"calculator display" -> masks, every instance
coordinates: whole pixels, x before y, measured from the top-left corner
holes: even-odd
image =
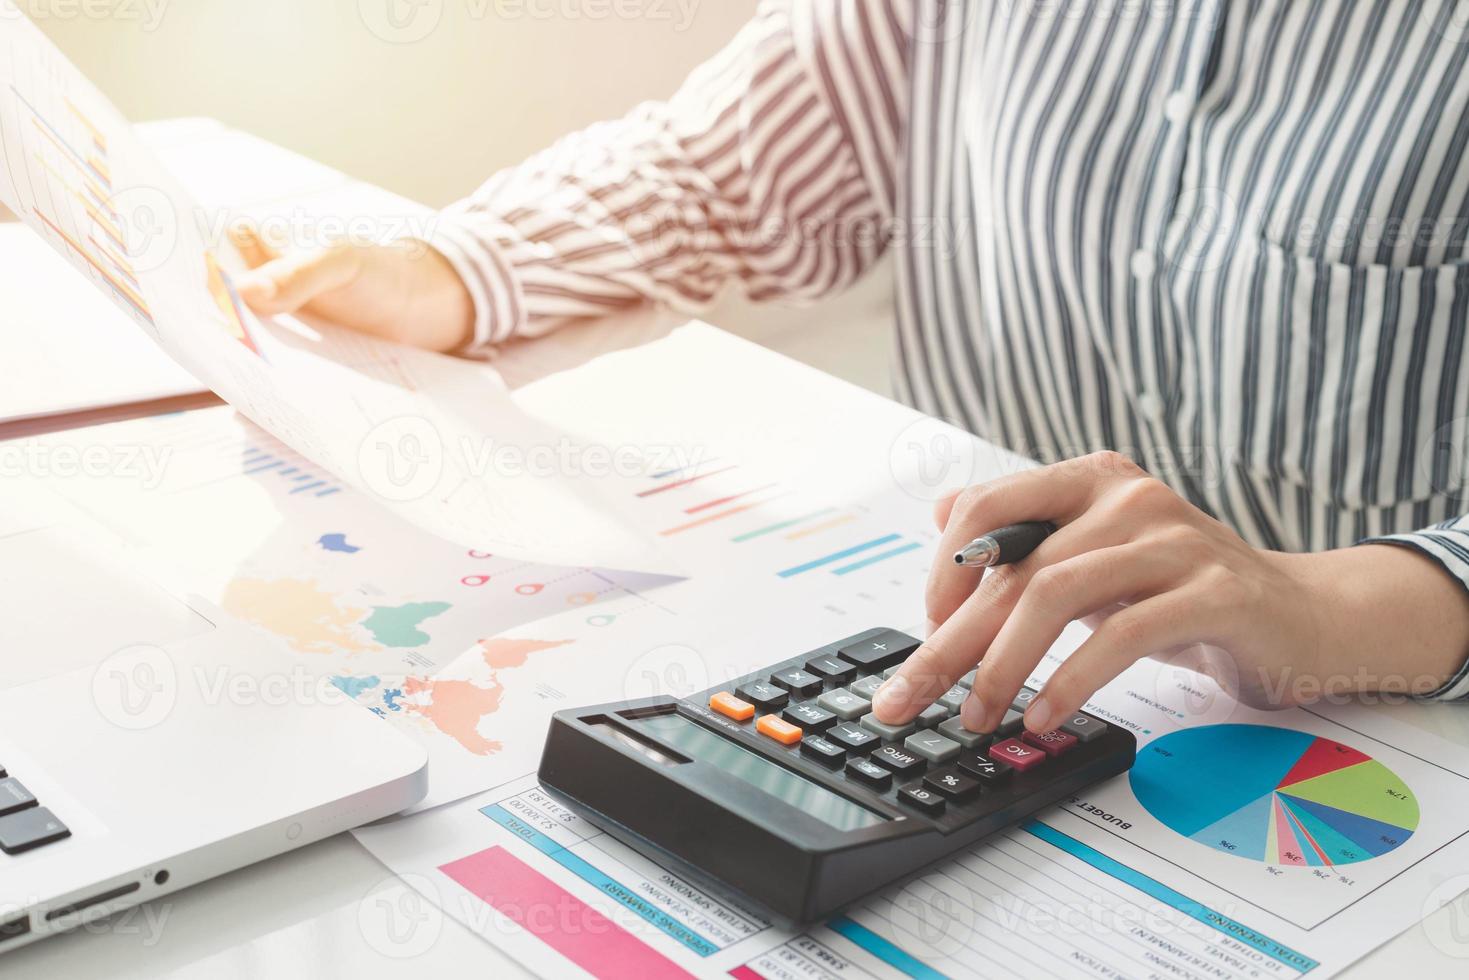
[[[628,723],[641,728],[690,757],[710,763],[732,776],[773,796],[840,830],[850,830],[885,823],[889,818],[854,803],[825,788],[763,758],[676,714],[639,718],[626,719]]]

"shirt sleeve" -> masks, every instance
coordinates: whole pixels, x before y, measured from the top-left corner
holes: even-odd
[[[1368,539],[1363,544],[1391,544],[1412,548],[1434,560],[1469,591],[1469,515],[1464,515],[1419,531]],[[1458,670],[1440,689],[1423,696],[1424,700],[1469,700],[1469,659]],[[1464,651],[1468,659],[1469,651]]]
[[[642,105],[626,117],[573,134],[523,164],[497,174],[467,199],[441,213],[426,241],[451,261],[476,303],[473,350],[518,335],[536,335],[569,318],[600,315],[649,301],[695,314],[732,286],[754,299],[811,300],[851,284],[878,259],[889,243],[909,69],[911,4],[896,0],[765,0],[754,19],[721,54],[695,71],[672,100]]]

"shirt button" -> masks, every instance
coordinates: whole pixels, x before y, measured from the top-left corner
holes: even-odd
[[[1133,276],[1140,280],[1146,280],[1152,277],[1156,269],[1156,260],[1153,254],[1146,250],[1137,250],[1131,257],[1130,265]]]
[[[1175,91],[1168,96],[1164,103],[1164,115],[1171,122],[1177,124],[1183,123],[1188,119],[1192,106],[1192,100],[1185,91]]]

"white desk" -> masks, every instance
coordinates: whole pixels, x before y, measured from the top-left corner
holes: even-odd
[[[416,899],[350,837],[344,835],[171,896],[166,902],[0,958],[0,976],[75,978],[188,976],[272,978],[276,980],[429,976],[443,979],[523,976],[524,972],[461,925]],[[289,205],[294,199],[342,199],[373,191],[306,160],[200,119],[151,126],[150,136],[207,207],[250,201]],[[847,297],[812,311],[749,311],[734,303],[710,316],[715,322],[861,384],[883,390],[888,344],[883,285],[880,275]],[[1403,935],[1351,970],[1348,976],[1462,976],[1469,963],[1469,895]],[[1469,708],[1407,706],[1397,710],[1445,736],[1469,745]],[[587,343],[573,331],[564,344]],[[1469,889],[1467,868],[1458,889]]]

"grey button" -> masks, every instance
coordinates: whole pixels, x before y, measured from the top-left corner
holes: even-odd
[[[963,702],[969,694],[969,689],[957,684],[940,697],[937,702],[943,705],[951,711],[958,711]]]
[[[1037,696],[1038,692],[1032,689],[1026,688],[1022,688],[1012,703],[1012,709],[1023,713]]]
[[[915,720],[919,728],[933,728],[950,717],[952,711],[941,703],[934,703],[923,710]]]
[[[981,748],[991,741],[991,736],[985,733],[972,732],[964,728],[960,718],[955,717],[949,719],[938,726],[937,731],[956,742],[964,748],[969,749]]]
[[[846,688],[853,693],[870,700],[874,697],[882,679],[875,675],[860,677]]]
[[[904,742],[904,748],[935,764],[949,761],[958,755],[961,747],[958,743],[934,731],[921,731],[909,736]]]
[[[1105,731],[1107,727],[1106,723],[1085,715],[1078,714],[1062,724],[1059,728],[1075,737],[1081,742],[1089,742],[1101,736]]]
[[[49,809],[44,807],[33,807],[0,818],[0,850],[12,855],[70,836],[70,830],[55,817]]]
[[[839,689],[823,693],[817,702],[820,706],[845,721],[859,718],[871,710],[870,700],[848,690]]]
[[[915,731],[915,724],[911,722],[901,725],[889,725],[881,722],[872,714],[867,714],[860,719],[860,726],[877,735],[887,742],[896,741],[904,738]]]
[[[1001,737],[1009,737],[1019,732],[1023,727],[1023,713],[1012,709],[1007,711],[995,733]]]
[[[901,668],[902,664],[900,663],[887,668],[882,672],[882,676],[884,679],[892,677]]]
[[[0,815],[12,813],[36,805],[37,801],[33,794],[21,783],[13,778],[0,779]]]
[[[956,683],[960,686],[972,689],[977,673],[977,669],[970,671],[961,677]]]

